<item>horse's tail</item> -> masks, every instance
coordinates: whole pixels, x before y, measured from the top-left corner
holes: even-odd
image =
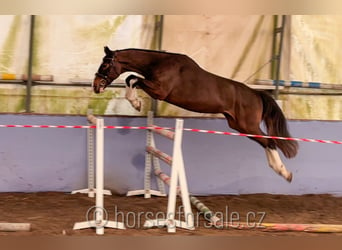
[[[272,136],[287,137],[291,137],[287,127],[287,122],[285,117],[282,111],[274,99],[270,95],[263,91],[259,91],[263,104],[263,119],[266,125],[267,131],[268,131],[268,135]],[[284,155],[288,158],[294,157],[297,153],[298,149],[298,145],[297,141],[291,140],[275,139],[276,146],[282,151]]]

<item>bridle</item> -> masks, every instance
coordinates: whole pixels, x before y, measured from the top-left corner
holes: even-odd
[[[108,76],[108,71],[112,68],[114,68],[115,73],[118,75],[120,75],[116,68],[114,64],[115,62],[115,55],[114,53],[113,57],[108,58],[104,58],[103,61],[104,61],[103,64],[107,59],[107,61],[109,60],[108,66],[105,70],[105,73],[100,73],[99,71],[95,73],[95,77],[96,76],[100,78],[101,78],[101,83],[100,87],[104,87],[110,84],[111,82],[111,81]]]
[[[104,87],[110,84],[108,74],[107,70],[108,71],[111,67],[115,66],[113,64],[114,58],[106,58],[102,59],[105,61],[106,60],[110,60],[108,67],[107,66],[105,74],[99,72],[99,71],[95,73],[95,77],[96,76],[101,78],[101,83],[105,83],[103,84],[105,85],[100,87]]]

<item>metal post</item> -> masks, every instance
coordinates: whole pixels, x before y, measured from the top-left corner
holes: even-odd
[[[36,16],[32,15],[30,17],[30,26],[29,45],[29,50],[28,67],[26,91],[26,98],[25,111],[28,113],[32,112],[31,111],[31,94],[32,80],[32,76],[33,56],[33,49],[34,37],[35,17]]]
[[[272,46],[272,54],[271,73],[270,71],[271,79],[275,79],[276,66],[278,58],[277,55],[277,35],[278,19],[278,15],[274,15],[276,16],[273,16],[273,29]]]
[[[277,101],[279,94],[279,88],[280,72],[281,58],[283,43],[284,34],[285,28],[286,16],[282,15],[281,27],[278,27],[278,16],[274,16],[274,31],[273,40],[272,51],[274,63],[272,65],[272,77],[275,81],[276,88],[275,89],[275,98]],[[276,45],[277,41],[277,35],[280,34],[279,42],[279,46]]]
[[[162,15],[158,15],[160,16],[156,16],[155,34],[156,40],[157,50],[162,50],[162,42],[163,28],[164,16]],[[152,99],[151,104],[151,112],[152,110],[154,114],[157,114],[157,108],[158,102],[156,99]]]

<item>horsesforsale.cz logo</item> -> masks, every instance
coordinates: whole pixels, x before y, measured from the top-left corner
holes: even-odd
[[[97,206],[93,206],[89,208],[86,214],[86,221],[88,222],[89,226],[97,228],[103,228],[107,225],[108,221],[108,213],[106,209],[102,207]]]

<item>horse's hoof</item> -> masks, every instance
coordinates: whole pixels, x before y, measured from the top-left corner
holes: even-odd
[[[138,106],[137,104],[136,109],[139,113],[141,110],[141,105],[142,107],[141,102],[142,101],[138,101]]]
[[[132,78],[132,80],[131,78],[129,82],[131,87],[132,85],[133,87],[133,83],[134,84],[139,80],[136,78]]]
[[[137,99],[136,99],[131,102],[131,103],[134,109],[140,112],[141,110],[141,105],[142,107],[141,102],[141,101]]]
[[[134,107],[139,113],[141,110],[141,105],[140,102],[138,106],[134,106]]]
[[[286,180],[290,183],[292,182],[292,179],[293,175],[291,171],[288,176],[287,178],[286,176]]]

